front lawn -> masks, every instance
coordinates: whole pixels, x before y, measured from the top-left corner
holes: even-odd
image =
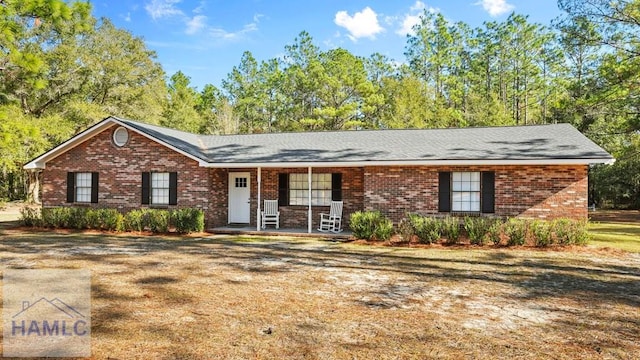
[[[548,358],[559,359],[640,358],[640,254],[579,248],[568,251],[513,250],[421,249],[371,247],[306,239],[233,237],[227,236],[181,237],[110,235],[96,233],[34,232],[0,229],[0,271],[9,268],[88,268],[92,273],[93,359],[119,358],[198,359],[225,358],[293,359],[398,358],[479,359]]]
[[[590,240],[588,244],[600,247],[607,247],[616,248],[632,252],[640,253],[640,223],[633,224],[612,222],[591,222],[589,225]]]

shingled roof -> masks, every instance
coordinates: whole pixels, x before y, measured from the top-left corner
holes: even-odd
[[[613,157],[569,124],[521,126],[432,129],[336,131],[293,133],[278,133],[235,135],[199,135],[125,119],[110,117],[95,126],[102,129],[115,123],[126,127],[199,161],[202,166],[233,167],[256,166],[354,166],[406,164],[501,164],[606,163],[614,161]],[[24,168],[35,168],[48,158],[46,154],[56,152],[62,145],[28,163]]]
[[[613,160],[612,156],[583,135],[570,124],[436,129],[375,130],[288,133],[249,134],[245,135],[198,135],[128,120],[119,119],[122,123],[178,148],[208,163],[224,164],[301,163],[342,163],[427,161],[472,160],[514,160],[589,159],[595,162],[607,162]]]

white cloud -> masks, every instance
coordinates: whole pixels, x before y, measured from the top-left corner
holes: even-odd
[[[369,7],[365,7],[362,11],[358,12],[351,16],[345,11],[340,11],[336,13],[334,20],[335,24],[346,29],[349,33],[348,37],[355,42],[360,38],[366,37],[368,38],[375,39],[375,35],[385,30],[380,25],[377,18],[377,14]]]
[[[175,5],[181,2],[181,0],[153,0],[145,5],[145,9],[147,12],[154,20],[166,17],[170,17],[179,15],[182,16],[185,14],[180,10]]]
[[[483,9],[488,12],[490,16],[495,17],[504,14],[513,10],[515,6],[506,2],[506,0],[483,0],[480,2],[476,3],[476,5],[482,5]]]
[[[399,26],[396,31],[396,34],[403,36],[410,35],[414,35],[413,27],[420,22],[420,17],[423,13],[425,9],[431,13],[435,13],[440,12],[438,8],[431,7],[427,7],[425,3],[418,0],[410,8],[408,13],[404,14],[399,22]]]
[[[207,17],[203,15],[197,15],[192,18],[186,21],[186,26],[185,33],[191,35],[195,34],[199,32],[206,27],[206,23]]]
[[[209,29],[209,34],[213,37],[218,39],[229,40],[235,40],[239,39],[243,37],[247,34],[258,30],[257,23],[253,22],[255,23],[250,23],[245,25],[241,30],[234,32],[229,32],[221,28],[213,28]]]
[[[214,27],[207,24],[208,17],[204,15],[206,8],[206,1],[203,0],[199,1],[198,6],[191,11],[192,17],[176,6],[182,2],[182,0],[152,0],[146,3],[145,8],[148,14],[155,20],[165,18],[173,18],[184,23],[184,33],[188,35],[195,35],[201,33],[206,34],[215,39],[230,41],[240,39],[252,32],[258,31],[258,26],[260,19],[265,15],[259,14],[254,14],[252,22],[244,25],[240,30],[233,32],[228,31],[220,27]]]

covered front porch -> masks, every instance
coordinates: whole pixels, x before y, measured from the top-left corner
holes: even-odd
[[[216,168],[211,169],[211,181],[218,186],[211,192],[213,209],[208,221],[208,231],[215,233],[237,234],[284,235],[300,236],[304,234],[315,237],[340,238],[347,238],[351,235],[349,231],[349,218],[352,213],[363,208],[362,168],[354,167],[326,167],[316,166],[266,167],[249,167]],[[343,207],[341,225],[342,232],[319,232],[321,214],[329,214],[331,202],[341,202]],[[277,201],[277,208],[279,212],[279,230],[271,224],[264,230],[261,225],[261,213],[264,209],[265,200],[272,202]]]

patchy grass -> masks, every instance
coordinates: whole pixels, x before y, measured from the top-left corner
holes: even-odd
[[[589,233],[591,238],[588,244],[603,247],[608,247],[622,249],[622,250],[640,253],[640,223],[633,224],[610,222],[593,222],[589,224]]]
[[[283,238],[237,238],[229,236],[177,237],[34,232],[0,229],[0,271],[9,268],[86,268],[92,271],[92,346],[94,359],[117,358],[201,359],[222,358],[294,359],[311,358],[334,359],[356,358],[523,359],[538,358],[571,359],[640,358],[640,255],[583,248],[572,251],[433,249],[387,248]]]

